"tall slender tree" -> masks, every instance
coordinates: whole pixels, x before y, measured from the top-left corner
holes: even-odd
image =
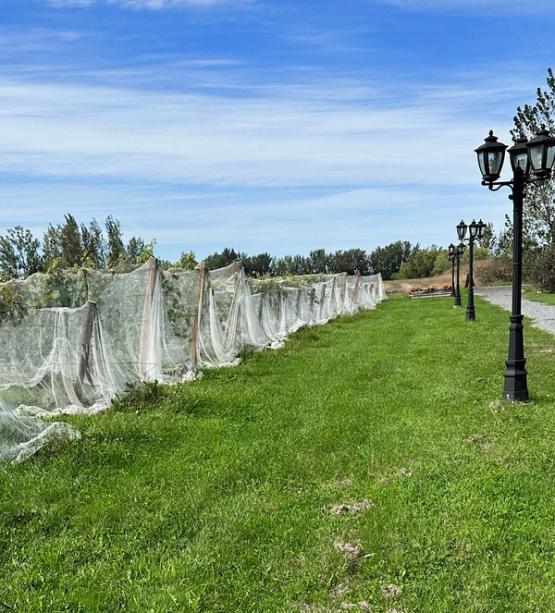
[[[107,246],[106,259],[108,267],[113,268],[125,262],[126,256],[126,252],[123,240],[123,235],[120,222],[111,216],[107,217],[105,224],[107,240],[106,238]]]
[[[555,245],[555,209],[553,205],[553,200],[555,196],[555,180],[551,179],[541,184],[527,187],[523,219],[525,238],[530,249],[533,245],[540,248],[550,245]],[[532,105],[518,106],[514,121],[514,128],[511,132],[514,140],[520,137],[532,138],[543,124],[554,134],[555,132],[555,77],[552,69],[548,68],[545,88],[536,88],[536,102]]]

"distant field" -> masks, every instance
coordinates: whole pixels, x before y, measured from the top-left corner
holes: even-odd
[[[451,285],[451,272],[449,271],[436,276],[416,279],[390,280],[384,282],[386,291],[391,292],[409,292],[413,287],[424,288],[432,286],[439,288],[441,288],[445,285]],[[467,273],[467,269],[463,270],[461,266],[461,274],[460,279],[461,285],[464,285],[464,280]]]
[[[195,383],[169,387],[152,385],[103,415],[66,418],[80,427],[84,439],[19,465],[0,468],[0,610],[23,612],[195,612],[248,613],[341,611],[356,603],[358,610],[421,612],[521,612],[555,611],[555,387],[554,338],[537,330],[526,330],[532,404],[508,405],[500,403],[508,324],[507,313],[478,299],[478,320],[469,325],[447,297],[417,302],[396,295],[373,311],[338,319],[327,326],[299,331],[282,349],[249,356],[237,367],[214,370]]]
[[[451,269],[441,274],[431,277],[412,279],[405,279],[396,281],[390,280],[384,282],[386,291],[391,292],[409,292],[413,287],[424,288],[432,286],[441,288],[445,285],[451,285]],[[468,273],[468,265],[461,265],[460,272],[460,281],[461,287],[464,287],[465,278]],[[475,282],[479,285],[479,272],[484,263],[482,260],[475,262],[475,273],[476,277]]]

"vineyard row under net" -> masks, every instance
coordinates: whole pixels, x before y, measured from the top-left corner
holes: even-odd
[[[160,268],[156,259],[152,258],[133,272],[120,274],[84,269],[33,275],[24,281],[14,280],[0,286],[0,462],[21,461],[52,440],[78,438],[78,431],[69,424],[42,419],[56,414],[93,413],[106,408],[114,397],[134,385],[149,381],[176,382],[194,378],[200,369],[235,364],[242,350],[280,347],[287,336],[303,326],[320,325],[339,315],[372,308],[386,297],[381,274],[369,276],[338,274],[263,280],[248,278],[239,263],[209,272],[204,265],[192,271]]]

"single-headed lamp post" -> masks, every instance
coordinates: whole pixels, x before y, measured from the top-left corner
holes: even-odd
[[[451,263],[452,269],[451,297],[456,297],[455,286],[455,244],[450,244],[448,248],[448,258]]]
[[[476,318],[474,295],[474,273],[473,269],[474,255],[474,244],[476,239],[480,240],[483,238],[486,225],[480,218],[479,222],[473,221],[468,226],[461,220],[457,227],[458,236],[462,243],[465,239],[466,231],[469,231],[468,243],[469,247],[469,261],[468,284],[468,297],[466,313],[466,321],[474,321]]]
[[[513,172],[513,179],[509,181],[498,181],[502,168],[507,147],[496,138],[491,131],[483,144],[475,150],[478,157],[478,163],[483,177],[482,184],[492,191],[496,191],[505,186],[510,188],[512,192],[510,198],[513,202],[513,267],[512,290],[512,308],[510,319],[508,356],[505,373],[504,398],[508,400],[526,401],[529,397],[527,383],[527,376],[523,337],[523,316],[521,312],[522,274],[522,221],[524,190],[526,185],[543,182],[550,176],[555,160],[555,139],[543,125],[536,136],[529,141],[524,138],[519,138],[513,147],[508,150]]]

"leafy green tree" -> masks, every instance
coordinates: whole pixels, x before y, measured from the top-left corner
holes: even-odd
[[[157,241],[153,240],[148,243],[141,241],[142,245],[142,249],[136,258],[135,264],[143,264],[147,262],[151,257],[155,257],[155,247]]]
[[[330,257],[326,253],[325,249],[317,249],[310,252],[308,258],[310,272],[314,274],[325,274],[330,272]]]
[[[274,258],[268,253],[262,253],[244,258],[242,262],[245,269],[246,274],[257,277],[272,274],[274,267]]]
[[[175,267],[180,268],[187,270],[193,270],[197,267],[198,263],[196,259],[195,254],[191,251],[186,252],[182,252],[180,257],[178,261],[174,265]]]
[[[433,246],[429,248],[421,248],[417,246],[406,261],[402,263],[396,278],[402,279],[421,278],[433,276],[437,256],[440,248]]]
[[[310,273],[310,263],[307,257],[299,255],[292,256],[288,255],[277,259],[274,268],[274,274],[278,276],[297,275],[304,275]]]
[[[226,248],[220,253],[216,252],[208,256],[205,260],[205,262],[209,270],[213,270],[227,266],[237,261],[247,257],[247,256],[236,251],[232,248]]]
[[[381,272],[383,279],[386,280],[391,279],[393,274],[399,272],[402,264],[407,261],[411,254],[419,246],[413,247],[409,241],[397,241],[383,247],[378,247],[368,255],[368,264],[370,271],[374,273]]]
[[[345,251],[337,250],[330,258],[330,267],[333,273],[340,273],[344,272],[350,274],[361,273],[359,274],[365,275],[371,273],[367,255],[365,251],[361,249],[350,249]]]

